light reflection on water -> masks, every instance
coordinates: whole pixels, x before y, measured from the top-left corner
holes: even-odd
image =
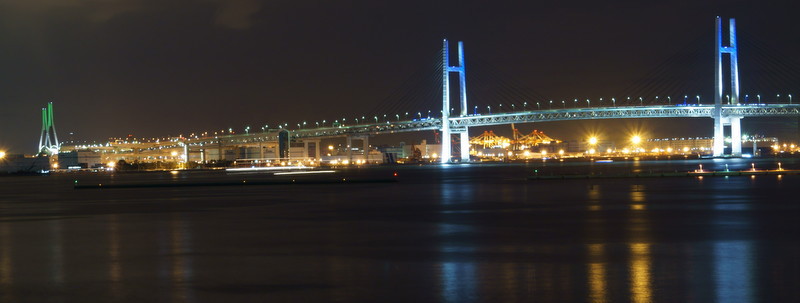
[[[11,249],[13,246],[10,237],[11,236],[10,229],[7,223],[0,221],[0,301],[5,302],[10,302],[14,301],[11,290],[13,286],[13,266],[11,253],[12,253]]]
[[[476,264],[471,261],[453,261],[458,256],[473,253],[475,244],[470,241],[471,234],[475,231],[471,225],[446,223],[453,219],[452,215],[446,212],[442,212],[442,223],[437,224],[442,245],[440,249],[442,259],[439,273],[441,288],[441,297],[447,302],[470,302],[474,300],[477,289]],[[474,192],[474,188],[457,183],[442,183],[440,187],[441,198],[441,204],[444,209],[470,201]]]
[[[173,302],[194,302],[194,295],[189,285],[191,281],[193,273],[192,261],[190,257],[190,247],[192,246],[191,237],[191,229],[187,222],[182,214],[173,214],[171,218],[170,227],[171,236],[170,239],[170,253],[172,260],[171,276],[173,293]]]
[[[401,171],[401,176],[414,176],[390,186],[374,185],[355,187],[271,187],[177,189],[76,191],[62,191],[82,218],[6,221],[0,216],[0,301],[18,302],[31,298],[25,290],[46,280],[50,297],[79,293],[82,286],[95,285],[91,293],[107,296],[98,301],[127,301],[132,293],[154,301],[188,302],[203,301],[206,297],[251,299],[274,295],[287,301],[376,301],[384,297],[407,301],[469,302],[473,301],[648,302],[672,301],[727,302],[760,300],[762,296],[791,297],[790,284],[799,277],[790,265],[799,248],[784,232],[797,227],[796,220],[786,220],[798,211],[796,202],[785,196],[800,185],[799,176],[726,177],[678,178],[523,181],[519,174],[503,179],[508,173],[475,165],[465,168],[450,166],[447,181],[412,174],[418,170]],[[252,273],[234,282],[214,280],[218,271]],[[246,229],[224,229],[249,216],[259,217]],[[248,262],[230,263],[241,254],[263,266],[251,269]],[[95,263],[79,264],[84,255],[99,256]],[[554,164],[547,167],[573,170],[580,165]],[[652,164],[638,161],[641,170],[651,170]],[[313,293],[297,285],[322,288]],[[619,167],[627,171],[635,164],[621,163]],[[158,289],[152,293],[137,293],[137,289]],[[232,243],[238,247],[230,250],[218,249]],[[229,283],[233,286],[214,288],[215,283]],[[105,201],[113,197],[117,203],[110,207]],[[602,170],[602,165],[594,164],[591,169]],[[202,213],[203,222],[193,214]],[[16,212],[27,214],[28,208]]]
[[[594,302],[607,302],[607,285],[606,281],[607,277],[607,269],[606,271],[607,264],[605,259],[604,244],[589,244],[587,247],[590,260],[587,276],[588,275],[589,286],[590,292],[589,301]]]
[[[119,216],[115,214],[109,215],[108,222],[108,239],[109,243],[108,254],[109,270],[108,274],[110,283],[110,291],[113,298],[119,299],[122,297],[121,288],[123,274],[121,261],[120,260],[120,243]]]
[[[629,272],[630,271],[631,288],[630,290],[632,302],[650,302],[652,297],[651,282],[651,269],[650,248],[649,244],[643,243],[633,243],[629,245],[631,257]]]

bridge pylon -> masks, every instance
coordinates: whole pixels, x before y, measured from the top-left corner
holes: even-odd
[[[42,108],[42,126],[39,143],[38,152],[41,154],[53,155],[58,154],[60,146],[57,137],[54,124],[53,105],[50,101],[45,108]]]
[[[739,84],[738,61],[738,49],[736,36],[735,21],[734,17],[729,19],[729,41],[727,46],[724,45],[722,37],[722,21],[718,15],[716,21],[715,56],[715,104],[713,116],[714,122],[713,157],[721,157],[724,153],[724,127],[729,125],[731,130],[731,156],[738,157],[742,156],[741,116],[722,116],[722,102],[724,93],[722,64],[723,54],[729,54],[730,64],[730,93],[728,101],[728,105],[735,105],[739,104],[739,97],[740,89]]]
[[[467,114],[466,76],[463,41],[458,41],[458,66],[450,66],[449,57],[449,49],[448,40],[444,38],[442,52],[443,89],[442,108],[442,125],[441,129],[442,135],[442,140],[441,163],[450,163],[452,155],[451,134],[460,134],[461,162],[469,162],[469,138],[468,129],[465,125],[457,128],[451,128],[450,123],[450,91],[449,74],[456,71],[459,75],[459,91],[460,107],[459,116],[464,118]]]

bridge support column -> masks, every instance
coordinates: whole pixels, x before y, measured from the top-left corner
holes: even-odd
[[[363,136],[365,137],[362,137],[363,150],[364,158],[365,163],[368,163],[369,149],[369,137],[367,136]]]
[[[729,106],[739,104],[739,94],[738,51],[735,24],[735,19],[729,19],[729,41],[728,46],[723,45],[722,32],[722,21],[718,16],[716,19],[715,54],[715,89],[714,130],[713,157],[721,157],[724,153],[724,126],[731,125],[731,155],[735,157],[741,157],[741,117],[732,117],[723,115],[722,101],[724,95],[726,98]],[[724,94],[722,64],[722,54],[730,54],[730,95],[725,95]]]
[[[714,126],[713,149],[713,157],[721,157],[724,153],[724,124],[721,115],[715,113],[714,122]],[[715,111],[720,110],[722,109],[715,109]]]
[[[444,39],[442,52],[443,80],[442,117],[441,136],[442,140],[441,144],[442,148],[440,163],[450,163],[452,155],[451,137],[450,116],[451,113],[449,88],[449,72],[459,72],[459,82],[460,116],[466,116],[467,110],[465,64],[463,42],[458,41],[458,56],[459,66],[450,66],[449,59],[449,48],[447,39]]]
[[[352,163],[352,138],[351,136],[347,136],[346,139],[346,151],[347,159],[348,163]]]
[[[311,143],[307,140],[303,140],[304,147],[303,160],[304,161],[308,160],[310,157],[310,148],[309,143]]]
[[[320,163],[321,159],[321,150],[320,148],[321,140],[316,140],[314,141],[315,145],[315,161],[318,163]]]
[[[731,152],[732,156],[737,157],[742,157],[742,146],[741,123],[741,118],[735,117],[730,118],[731,128]]]
[[[465,127],[465,131],[460,133],[461,162],[469,162],[470,160],[470,156],[469,151],[470,147],[469,140],[468,128]]]

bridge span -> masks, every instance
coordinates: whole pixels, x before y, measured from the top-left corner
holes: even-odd
[[[471,115],[460,117],[452,117],[448,119],[450,128],[467,127],[476,127],[520,123],[546,122],[576,120],[607,119],[652,118],[713,118],[715,107],[711,105],[693,105],[689,106],[675,105],[657,106],[598,107],[588,108],[576,108],[541,110],[489,114],[485,115]],[[326,138],[343,137],[357,135],[374,135],[414,131],[435,130],[442,129],[442,118],[437,118],[423,119],[408,121],[389,121],[373,123],[320,128],[298,129],[291,132],[291,138]],[[800,104],[741,104],[722,107],[722,114],[726,116],[751,117],[800,116]]]

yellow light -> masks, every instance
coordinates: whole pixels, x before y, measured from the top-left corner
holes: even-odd
[[[6,156],[6,152],[2,151],[0,151],[0,159],[5,157]]]
[[[688,152],[689,150],[689,148],[687,147],[683,147],[682,151],[683,149],[683,152]]]
[[[547,155],[547,151],[545,150],[541,150],[541,155],[543,156]]]
[[[564,150],[562,149],[561,150],[560,149],[558,153],[560,154],[558,155],[563,155],[564,154]]]
[[[107,163],[107,167],[110,168],[114,168],[116,163],[112,161],[111,161]]]
[[[636,144],[642,143],[641,142],[641,137],[639,135],[635,135],[631,137],[631,143]]]
[[[669,153],[672,153],[673,149],[670,147],[668,147],[666,151]]]
[[[175,151],[173,151],[172,153],[171,151],[171,156],[175,157],[176,156],[179,154]]]
[[[513,156],[513,152],[510,151],[506,154],[509,156]]]
[[[592,145],[594,145],[598,143],[598,139],[595,137],[591,137],[588,139],[588,143]]]
[[[438,156],[438,154],[437,153],[433,153],[431,157],[433,158],[437,158]]]
[[[58,163],[53,163],[52,166],[53,169],[57,169],[59,167]]]
[[[530,152],[527,150],[526,149],[523,153],[524,157],[528,157],[530,156]]]
[[[630,150],[626,148],[625,148],[621,151],[626,154],[630,152]]]
[[[329,150],[333,150],[334,148],[334,146],[333,145],[329,145],[328,148]]]
[[[341,162],[345,165],[349,164],[349,160],[344,160]]]
[[[613,149],[609,148],[605,151],[608,153],[612,153],[612,150]]]
[[[589,149],[588,152],[590,154],[594,154],[595,153],[595,149]]]

